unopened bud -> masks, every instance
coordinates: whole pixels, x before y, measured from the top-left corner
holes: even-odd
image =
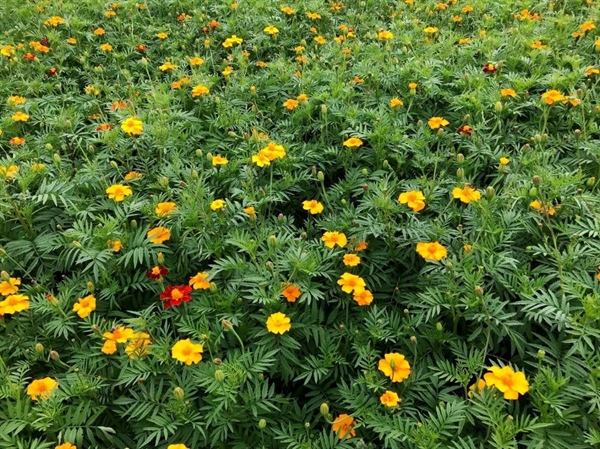
[[[158,264],[164,264],[165,260],[164,258],[164,254],[162,252],[158,252],[157,256],[157,260]]]
[[[184,395],[184,390],[180,387],[175,387],[173,391],[173,396],[174,396],[176,400],[180,401],[184,399],[185,393]]]
[[[198,158],[201,158],[203,155],[203,151],[200,149],[196,149],[195,153]]]
[[[321,107],[321,112],[323,115],[327,113],[327,106],[324,104],[322,104]]]
[[[196,170],[192,170],[191,174],[193,179],[198,179],[198,171]]]
[[[595,177],[591,177],[586,181],[586,185],[589,187],[593,187],[594,186],[596,182],[596,178]]]
[[[214,376],[215,380],[220,383],[224,381],[225,377],[225,373],[221,370],[220,369],[215,371]]]
[[[134,219],[133,218],[130,222],[130,225],[133,230],[137,229],[138,224],[136,220]]]
[[[327,403],[322,403],[320,406],[320,411],[321,415],[326,416],[329,414],[329,407]]]
[[[497,101],[494,106],[494,110],[499,113],[502,112],[503,108],[503,105],[501,101]]]
[[[456,160],[458,164],[460,164],[464,163],[465,159],[464,155],[462,153],[458,153],[456,156]]]
[[[60,359],[60,356],[58,352],[54,350],[50,351],[49,355],[52,360],[56,360],[55,361]]]
[[[45,144],[45,149],[49,151],[52,151],[53,149],[53,145],[49,143]]]
[[[578,138],[581,136],[581,131],[580,129],[576,129],[574,132],[575,137]]]
[[[36,353],[40,354],[40,355],[44,353],[45,348],[44,348],[43,344],[39,343],[36,343],[35,348]]]
[[[437,131],[437,135],[440,136],[444,135],[445,131],[444,132],[444,128],[439,127]]]
[[[457,178],[462,179],[464,176],[464,169],[461,167],[460,166],[457,170],[456,174]]]
[[[280,213],[277,218],[278,222],[281,223],[284,221],[284,215],[281,213]]]
[[[437,322],[435,326],[437,331],[440,332],[443,330],[443,326],[441,322]]]
[[[209,151],[206,155],[207,160],[210,162],[212,161],[213,157],[212,153],[210,152]]]
[[[534,198],[537,197],[538,191],[536,187],[531,187],[528,193],[530,197]]]
[[[213,363],[218,366],[222,364],[222,360],[219,358],[215,358],[214,360],[213,358]]]
[[[320,170],[317,174],[317,178],[319,182],[323,182],[324,180],[324,173],[321,171]]]
[[[265,419],[261,419],[258,424],[259,429],[263,429],[265,428],[267,424]]]
[[[307,239],[307,234],[306,232],[302,232],[300,236],[302,239]]]
[[[525,153],[527,153],[530,149],[531,148],[529,144],[527,142],[524,146],[523,144],[522,151]]]
[[[418,341],[416,336],[411,336],[410,339],[410,343],[414,345],[415,345],[419,342]]]
[[[546,352],[544,350],[540,349],[539,351],[538,349],[537,355],[538,359],[542,360],[543,359],[545,358],[546,354]]]
[[[141,64],[144,66],[147,66],[148,65],[148,61],[147,58],[143,57],[141,60]]]
[[[266,264],[266,268],[271,271],[274,269],[274,265],[272,261],[267,261]]]
[[[423,120],[418,120],[417,123],[417,127],[422,127],[423,125]]]
[[[53,159],[55,163],[60,164],[61,162],[61,158],[59,154],[58,153],[54,153],[53,155]]]
[[[363,176],[367,176],[368,174],[368,170],[365,168],[363,168],[361,172]]]
[[[474,292],[476,296],[480,298],[483,297],[484,291],[482,287],[481,286],[477,286],[474,288]]]
[[[228,320],[224,319],[221,323],[223,327],[227,330],[232,330],[233,328],[233,327],[232,323]]]
[[[118,164],[114,161],[111,160],[110,163],[111,167],[114,167],[112,168],[118,169]]]
[[[11,281],[10,280],[10,276],[9,273],[3,270],[0,273],[1,279],[7,282]]]
[[[486,189],[486,197],[488,200],[493,198],[495,194],[495,191],[493,187],[492,186],[488,186]]]
[[[93,282],[89,281],[86,284],[87,290],[91,293],[93,293],[95,288]]]
[[[541,182],[541,177],[539,175],[535,175],[532,177],[532,181],[535,185],[539,185]]]
[[[390,167],[388,160],[387,159],[383,161],[383,165],[382,163],[384,169],[389,169]]]
[[[75,247],[79,249],[82,249],[83,247],[81,243],[77,241],[73,241],[72,244]]]
[[[164,177],[159,178],[159,184],[164,187],[166,187],[167,186],[169,182],[168,178],[163,176]]]
[[[269,235],[268,242],[269,246],[274,247],[277,245],[278,241],[276,236],[275,235],[271,235],[270,237]]]

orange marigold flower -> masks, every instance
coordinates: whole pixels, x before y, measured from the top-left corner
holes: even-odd
[[[189,339],[177,341],[171,350],[172,358],[184,363],[189,366],[189,365],[198,363],[202,360],[203,346],[201,343],[194,343]]]
[[[354,249],[355,251],[359,252],[367,249],[368,245],[366,241],[361,241],[357,243]]]
[[[322,203],[318,201],[313,199],[314,200],[307,200],[303,201],[303,209],[309,211],[311,215],[312,214],[314,215],[323,212],[324,208],[323,204]]]
[[[361,259],[358,255],[354,254],[348,254],[344,255],[343,260],[344,265],[353,267],[359,265],[361,260]]]
[[[473,201],[477,201],[481,198],[481,194],[478,190],[474,189],[468,184],[463,188],[455,187],[452,192],[453,198],[458,199],[462,202],[467,204]]]
[[[69,442],[66,442],[62,444],[55,447],[55,449],[77,449],[77,447]]]
[[[387,407],[396,407],[401,401],[397,393],[393,392],[394,391],[387,390],[384,394],[380,396],[380,402]]]
[[[516,91],[511,88],[505,88],[500,90],[501,94],[504,97],[512,97],[512,98],[516,97]]]
[[[354,418],[346,414],[341,414],[337,417],[336,417],[332,424],[332,429],[340,439],[349,439],[355,436],[356,432],[354,428],[355,424]]]
[[[449,123],[445,118],[441,117],[431,117],[428,121],[428,126],[432,129],[437,129],[444,126],[447,126]]]
[[[0,282],[0,295],[5,296],[12,295],[18,292],[18,287],[21,283],[21,278],[15,278],[9,277],[8,280],[4,280]]]
[[[401,204],[405,204],[415,212],[419,212],[421,210],[425,208],[425,197],[422,191],[409,191],[408,192],[404,192],[400,194],[398,200]]]
[[[282,293],[288,302],[294,302],[301,296],[301,292],[299,288],[296,284],[287,284],[283,290]]]
[[[291,329],[291,319],[281,312],[277,312],[270,315],[267,320],[266,323],[267,330],[271,333],[279,334],[283,334]]]
[[[297,100],[291,99],[287,99],[283,104],[283,106],[289,110],[293,110],[298,107],[299,103]]]
[[[445,247],[436,241],[437,242],[418,242],[416,249],[417,253],[422,256],[426,260],[440,261],[443,258],[447,257],[447,251]]]
[[[201,289],[205,290],[210,288],[210,281],[208,280],[209,274],[208,272],[200,272],[189,279],[189,285],[195,290]]]
[[[11,315],[20,312],[29,308],[30,304],[29,297],[21,294],[15,294],[11,295],[8,295],[4,300],[0,302],[0,316],[5,315]]]
[[[323,234],[321,239],[325,244],[325,246],[329,248],[333,248],[337,245],[342,248],[347,244],[347,239],[345,234],[335,231],[328,231]]]
[[[109,199],[112,199],[117,202],[120,202],[124,200],[126,196],[129,196],[133,194],[131,187],[120,184],[114,184],[107,188],[106,191]]]
[[[394,38],[394,34],[392,32],[383,30],[377,33],[377,38],[381,40],[390,40]]]
[[[544,100],[546,104],[551,105],[555,103],[556,102],[561,102],[565,100],[565,97],[560,91],[556,90],[550,90],[541,95],[542,100]]]
[[[125,181],[126,180],[130,180],[142,178],[143,175],[141,173],[133,171],[129,172],[124,176]]]
[[[366,284],[364,280],[359,276],[346,272],[341,275],[341,277],[336,283],[342,287],[342,291],[346,293],[360,292],[365,290]]]
[[[356,301],[359,306],[367,306],[371,304],[374,298],[373,293],[366,289],[358,291],[354,291],[353,296],[353,300]]]
[[[14,146],[18,146],[23,145],[26,141],[26,139],[21,137],[14,137],[10,139],[9,143]]]
[[[401,382],[409,377],[411,370],[409,362],[406,360],[404,355],[397,353],[389,353],[384,355],[384,359],[380,359],[378,366],[378,369],[391,379],[392,382]]]
[[[172,202],[161,202],[156,206],[155,210],[155,214],[159,217],[163,217],[169,215],[178,208],[177,207],[176,203]]]
[[[192,88],[192,97],[199,97],[210,93],[210,91],[208,87],[200,84],[201,85],[197,85]]]
[[[582,24],[579,27],[580,30],[586,32],[586,31],[590,31],[596,28],[595,24],[594,23],[590,21],[587,21]]]
[[[509,366],[505,366],[501,368],[493,365],[484,376],[486,386],[490,387],[494,387],[504,394],[504,398],[510,400],[518,400],[519,394],[524,395],[529,391],[529,384],[523,372],[517,371],[516,372]]]
[[[398,98],[396,97],[395,97],[390,100],[390,107],[395,108],[400,107],[404,105],[404,102]]]
[[[78,298],[78,302],[73,305],[73,311],[77,313],[80,318],[87,318],[96,308],[96,299],[93,295],[89,295],[83,298]]]
[[[33,401],[37,401],[40,397],[46,400],[58,386],[57,381],[49,377],[44,377],[46,378],[33,380],[27,387],[27,393]]]
[[[150,239],[151,243],[160,244],[170,239],[171,235],[169,230],[164,227],[156,227],[148,231],[147,236]]]
[[[122,242],[118,240],[117,240],[112,243],[112,248],[114,252],[119,252],[123,247]]]

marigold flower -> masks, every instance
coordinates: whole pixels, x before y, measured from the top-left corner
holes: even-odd
[[[505,366],[501,368],[493,365],[484,376],[486,386],[490,387],[494,387],[504,394],[504,398],[508,400],[518,400],[519,394],[524,395],[529,391],[529,384],[523,372],[517,371],[516,372],[509,366]]]
[[[367,249],[368,245],[366,241],[361,241],[357,243],[354,249],[357,252],[359,252]]]
[[[323,234],[321,239],[325,244],[325,246],[329,248],[334,248],[337,244],[342,249],[347,243],[347,239],[345,234],[335,231],[328,231]]]
[[[357,148],[363,145],[363,141],[359,138],[355,137],[351,137],[343,142],[343,145],[349,148]]]
[[[21,137],[14,137],[10,139],[9,143],[14,146],[18,146],[23,145],[26,141],[26,139]]]
[[[516,97],[516,91],[511,88],[505,88],[500,90],[501,94],[504,97],[512,97],[512,98]]]
[[[122,242],[118,240],[117,240],[112,243],[112,248],[114,252],[119,252],[123,247]]]
[[[159,69],[164,72],[167,71],[171,71],[179,67],[173,64],[169,61],[166,61],[166,62],[159,66]]]
[[[556,90],[550,90],[541,95],[542,100],[544,100],[546,104],[551,105],[555,103],[556,102],[561,102],[565,100],[565,97],[560,91]]]
[[[396,407],[401,401],[397,393],[393,392],[394,391],[387,390],[384,394],[380,396],[380,402],[387,407]]]
[[[391,379],[392,382],[401,382],[409,377],[411,370],[409,362],[406,360],[404,355],[397,353],[389,353],[384,355],[384,359],[380,359],[378,366],[378,369]]]
[[[505,157],[502,157],[499,159],[500,165],[505,166],[509,164],[511,160]]]
[[[234,45],[238,45],[242,43],[243,43],[243,39],[238,37],[235,34],[228,38],[223,42],[222,46],[226,48],[230,48]]]
[[[296,284],[287,284],[284,289],[283,288],[282,294],[286,299],[289,302],[294,302],[301,296],[301,292],[299,288]]]
[[[274,26],[270,25],[266,27],[265,27],[263,31],[268,34],[271,35],[276,35],[278,32],[279,34],[279,29]]]
[[[208,272],[200,272],[195,275],[189,280],[189,285],[193,287],[194,290],[202,289],[205,290],[210,288],[210,281],[208,280],[209,274]]]
[[[110,44],[106,43],[99,45],[100,50],[106,52],[110,52],[113,50],[113,46]]]
[[[422,256],[426,260],[440,261],[443,258],[447,257],[447,251],[445,247],[437,242],[418,242],[416,249],[417,253]]]
[[[12,295],[18,292],[18,287],[21,283],[21,278],[14,278],[10,277],[9,279],[0,282],[0,295],[5,296]]]
[[[308,101],[308,97],[305,93],[298,95],[296,99],[299,102],[303,102],[303,103]]]
[[[148,347],[151,343],[150,336],[149,334],[142,332],[134,333],[131,338],[128,342],[124,352],[128,355],[130,359],[134,359],[142,357],[146,355],[149,351]]]
[[[169,308],[173,306],[179,306],[183,302],[188,302],[192,299],[191,296],[192,289],[190,286],[184,285],[173,286],[169,285],[164,292],[160,294],[160,299],[164,301],[164,307]]]
[[[102,336],[105,341],[101,350],[105,354],[109,355],[115,353],[117,350],[117,343],[126,343],[134,334],[133,329],[127,328],[123,326],[119,326],[110,332],[104,332]]]
[[[131,187],[120,184],[114,184],[107,188],[106,191],[109,199],[112,199],[117,202],[120,202],[124,200],[126,196],[129,196],[133,194]]]
[[[477,382],[469,386],[467,395],[469,396],[467,397],[472,397],[473,392],[481,393],[484,387],[485,388],[486,387],[486,383],[484,379],[479,379]]]
[[[253,206],[249,206],[243,209],[244,213],[245,213],[251,216],[252,217],[254,217],[256,214],[255,208]]]
[[[44,22],[45,25],[50,26],[56,27],[61,24],[64,23],[64,19],[62,17],[58,16],[52,16]]]
[[[200,97],[202,96],[210,93],[210,91],[208,87],[204,85],[197,85],[192,88],[192,97]]]
[[[472,39],[470,38],[462,38],[457,42],[461,45],[464,45],[470,43],[471,43]]]
[[[360,292],[365,290],[366,284],[364,280],[359,276],[346,272],[341,275],[341,277],[336,283],[342,287],[342,291],[346,293]]]
[[[383,40],[390,40],[394,38],[394,34],[393,33],[389,31],[381,30],[376,35],[378,39]]]
[[[467,204],[473,201],[477,201],[481,198],[481,194],[478,190],[474,189],[468,184],[463,188],[455,187],[452,192],[453,198],[458,199],[462,202]]]
[[[36,56],[32,53],[28,53],[30,52],[23,54],[23,58],[27,60],[32,61],[36,59]]]
[[[96,299],[93,295],[89,295],[83,298],[78,298],[78,302],[73,305],[73,311],[77,313],[80,318],[87,318],[96,308]]]
[[[156,227],[148,231],[147,236],[150,239],[151,243],[160,244],[170,239],[171,235],[169,230],[164,227]]]
[[[346,414],[341,414],[337,417],[336,417],[332,424],[332,430],[335,432],[339,439],[349,439],[355,436],[356,432],[354,428],[355,424],[354,418]]]
[[[579,26],[579,29],[585,32],[590,31],[596,28],[596,27],[594,23],[590,21],[587,21],[585,22]]]
[[[12,116],[12,120],[16,122],[27,122],[29,118],[29,115],[24,113],[20,111],[18,111]]]
[[[314,200],[307,200],[303,201],[303,209],[308,211],[313,215],[323,212],[324,208],[323,204],[322,203],[318,201],[313,199]]]
[[[533,49],[537,49],[538,50],[547,48],[547,45],[545,45],[539,40],[531,44],[531,48]]]
[[[8,97],[7,101],[13,105],[20,105],[26,103],[26,101],[27,101],[25,97],[14,95],[16,96],[12,96]]]
[[[441,127],[449,125],[449,123],[445,118],[441,117],[431,117],[428,121],[428,126],[432,129],[437,129]]]
[[[353,300],[356,301],[359,306],[367,306],[371,304],[374,298],[373,293],[366,289],[363,290],[357,291],[355,290],[353,294]]]
[[[77,447],[69,442],[66,442],[62,444],[55,447],[55,449],[77,449]]]
[[[359,264],[360,264],[361,259],[358,255],[354,254],[348,254],[344,255],[343,260],[344,265],[353,267],[358,265]]]
[[[33,163],[31,166],[31,171],[34,172],[40,172],[45,170],[45,164],[41,163]]]
[[[21,294],[15,294],[11,295],[8,295],[4,300],[0,302],[0,316],[9,314],[11,315],[20,312],[29,308],[30,304],[29,297]]]
[[[156,37],[162,40],[168,38],[168,34],[165,32],[160,32],[156,34]]]
[[[326,44],[327,40],[322,36],[318,35],[320,36],[316,36],[313,40],[317,43],[321,45],[322,45]]]
[[[277,312],[270,315],[267,320],[266,323],[267,330],[271,333],[279,334],[283,335],[283,334],[291,329],[291,319],[281,312]]]
[[[437,27],[426,27],[423,31],[428,34],[433,34],[439,31]]]
[[[297,100],[291,99],[287,99],[283,104],[283,106],[289,110],[293,110],[298,107],[299,103]]]
[[[189,449],[188,447],[183,444],[172,444],[167,447],[167,449]]]
[[[425,197],[422,191],[409,191],[408,192],[404,192],[400,194],[398,200],[401,204],[405,204],[415,212],[419,212],[421,210],[425,208]]]
[[[210,205],[211,210],[215,211],[220,209],[226,206],[226,204],[224,200],[220,199],[215,199],[217,200],[212,201]]]
[[[167,275],[169,271],[166,267],[159,265],[157,265],[147,271],[146,276],[147,278],[157,280],[162,278],[162,277]]]
[[[133,171],[129,172],[124,176],[125,181],[126,180],[131,180],[135,179],[142,178],[143,175],[141,173]]]
[[[227,66],[222,72],[223,76],[227,77],[228,76],[233,72],[233,68],[231,66]]]
[[[492,63],[489,63],[484,65],[483,70],[484,73],[496,73],[498,70],[497,66]]]
[[[129,135],[140,135],[143,131],[143,124],[141,120],[137,119],[137,117],[130,117],[125,119],[121,125],[122,130]]]
[[[588,67],[585,72],[585,75],[589,77],[590,76],[596,74],[596,75],[600,74],[600,69],[599,69],[595,67]]]
[[[40,397],[46,400],[58,386],[57,381],[49,377],[44,377],[46,378],[33,380],[28,386],[26,391],[33,401],[37,401]]]
[[[172,202],[161,202],[156,206],[155,210],[155,214],[159,217],[163,217],[172,214],[177,208],[177,207],[176,203]]]
[[[395,97],[390,100],[390,107],[395,108],[400,107],[404,105],[404,102],[398,98]]]
[[[189,339],[184,339],[186,340],[181,340],[175,343],[171,350],[172,358],[184,363],[189,366],[189,365],[198,363],[202,360],[203,346],[201,343],[194,343]]]

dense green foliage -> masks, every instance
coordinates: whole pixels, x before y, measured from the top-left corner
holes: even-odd
[[[293,11],[274,1],[149,0],[145,6],[129,0],[111,4],[95,0],[30,1],[6,0],[0,3],[0,250],[4,287],[20,278],[18,294],[28,297],[27,308],[11,312],[0,287],[0,448],[45,449],[69,442],[81,449],[166,447],[178,443],[190,448],[580,449],[600,446],[600,274],[600,196],[600,100],[598,87],[599,9],[595,1],[402,1],[288,2]],[[526,375],[530,390],[513,401],[494,386],[468,391],[493,366],[507,366]],[[168,308],[159,297],[170,286],[188,285],[191,277],[208,272],[207,284],[193,291],[191,301]],[[337,284],[344,272],[360,275],[375,300],[362,307]],[[394,383],[377,366],[388,353],[402,353],[412,368],[408,379]],[[121,341],[113,354],[103,353],[109,333],[121,326],[134,331],[146,345],[138,353]],[[202,361],[187,365],[173,357],[173,344],[188,338],[203,345]],[[59,384],[49,395],[33,400],[27,392],[34,380],[49,377]],[[340,439],[330,424],[342,413],[354,417],[354,437]],[[262,167],[252,160],[271,141],[285,148],[285,154]],[[439,242],[448,252],[441,260],[425,260],[415,249],[423,242]],[[279,311],[291,319],[291,328],[280,335],[268,331],[266,320]],[[425,208],[416,212],[398,200],[400,193],[423,191]],[[328,248],[321,239],[326,231],[345,233],[347,245]],[[92,294],[96,308],[83,319],[72,308]],[[152,244],[147,233],[158,226],[170,230],[170,239]],[[396,407],[383,406],[380,395],[394,390],[403,401]],[[130,186],[132,195],[110,199],[107,190],[114,185]],[[128,133],[121,126],[131,116],[141,120],[142,133]],[[291,303],[281,293],[289,283],[298,287],[300,297]],[[452,194],[470,185],[477,191],[467,203]],[[316,199],[324,211],[311,215],[302,202]],[[360,265],[344,266],[344,254],[358,254]],[[156,213],[158,203],[176,203],[171,213]],[[168,274],[152,280],[153,267],[166,267]],[[449,124],[435,129],[431,117],[443,117]],[[354,148],[342,144],[353,136],[364,143]],[[192,96],[194,86],[207,86],[208,92]],[[282,104],[305,93],[296,106]],[[234,34],[244,41],[223,46]]]

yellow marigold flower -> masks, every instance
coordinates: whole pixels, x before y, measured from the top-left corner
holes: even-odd
[[[89,295],[83,298],[78,298],[78,302],[73,305],[73,311],[77,313],[80,318],[87,318],[96,308],[96,299],[93,295]]]
[[[201,85],[197,85],[192,88],[192,97],[197,97],[209,94],[210,91],[208,87],[200,84]]]
[[[519,394],[524,395],[529,391],[529,384],[523,372],[517,371],[516,372],[509,366],[505,366],[501,368],[493,365],[484,376],[486,386],[490,387],[494,387],[504,394],[504,398],[510,400],[518,400]]]
[[[28,386],[26,391],[32,400],[36,401],[40,398],[47,399],[52,393],[55,388],[57,388],[58,384],[55,380],[49,377],[45,377],[47,378],[33,380]]]
[[[333,248],[337,245],[342,248],[347,244],[347,239],[345,234],[335,231],[328,231],[323,234],[321,239],[325,244],[325,246],[329,248]]]
[[[473,40],[470,38],[461,38],[458,43],[461,45],[467,44],[471,42]]]
[[[133,171],[129,172],[124,176],[125,181],[126,180],[131,180],[135,179],[142,178],[143,175],[141,173]]]
[[[102,336],[105,341],[101,350],[105,354],[109,355],[115,353],[117,350],[117,343],[127,343],[129,339],[133,338],[134,333],[133,329],[122,327],[124,326],[120,326],[109,332],[104,332]]]
[[[356,301],[359,306],[366,306],[370,305],[374,298],[372,293],[369,290],[365,289],[364,290],[354,291],[353,296],[353,300]]]
[[[299,102],[307,102],[308,100],[308,96],[305,94],[301,94],[297,96],[296,100]]]
[[[244,212],[252,217],[254,217],[256,214],[255,209],[253,206],[249,206],[243,209]]]
[[[16,122],[27,122],[29,118],[29,115],[24,113],[20,111],[18,111],[12,116],[12,120]]]
[[[448,8],[448,4],[446,3],[436,3],[434,6],[434,8],[440,10],[444,10]]]
[[[146,355],[149,351],[148,346],[151,344],[150,335],[141,331],[140,333],[134,333],[125,348],[125,352],[129,357],[130,359],[134,359],[142,357]]]
[[[499,159],[500,165],[505,166],[509,164],[511,160],[505,157],[502,157]]]
[[[469,386],[468,393],[467,392],[468,397],[472,397],[473,392],[477,390],[477,393],[481,393],[484,388],[486,387],[486,383],[484,379],[479,379],[477,382]]]
[[[426,27],[423,31],[428,34],[433,34],[439,31],[437,27]]]
[[[363,141],[359,138],[355,137],[351,137],[343,142],[343,145],[349,148],[357,148],[363,145]]]
[[[45,25],[50,26],[56,27],[61,24],[64,23],[64,19],[62,17],[58,16],[52,16],[44,22]]]
[[[7,101],[13,105],[20,105],[26,103],[26,98],[21,96],[12,96],[8,97]]]
[[[396,407],[401,401],[397,393],[393,392],[394,391],[387,390],[384,394],[380,396],[380,402],[387,407]]]
[[[234,45],[238,45],[243,43],[243,39],[238,37],[235,34],[228,38],[222,43],[223,47],[228,48],[232,47]]]
[[[474,10],[472,6],[468,5],[467,5],[462,8],[462,12],[466,14],[473,11]]]
[[[472,245],[468,244],[464,244],[463,246],[463,250],[465,254],[471,252],[472,248],[473,248]]]
[[[297,100],[291,99],[287,99],[283,104],[283,106],[289,110],[292,110],[298,107],[299,103]]]
[[[344,255],[343,260],[344,265],[352,267],[356,266],[360,264],[361,259],[358,255],[354,254],[348,254]]]
[[[227,158],[217,154],[218,155],[213,156],[211,161],[213,166],[224,165],[225,165],[228,163],[228,159]]]
[[[291,329],[291,319],[281,312],[277,312],[270,315],[267,320],[266,323],[267,330],[271,333],[279,334],[283,334]]]
[[[265,27],[263,31],[268,34],[271,35],[276,35],[278,32],[279,34],[279,29],[274,26],[270,25],[266,27]]]
[[[156,227],[148,231],[147,236],[150,239],[151,243],[160,244],[170,239],[171,235],[169,230],[164,227]]]
[[[96,28],[93,33],[95,34],[93,35],[100,36],[105,35],[106,31],[102,28],[98,27],[100,28]]]
[[[282,5],[281,7],[280,5],[280,10],[286,14],[289,15],[291,15],[295,13],[295,10],[288,6],[286,6]]]
[[[323,204],[318,201],[313,199],[314,200],[307,200],[303,201],[303,209],[308,211],[313,215],[323,212],[324,208]]]
[[[189,449],[188,447],[183,444],[172,444],[167,447],[167,449]]]
[[[270,160],[264,152],[260,152],[257,154],[252,156],[251,160],[253,164],[254,162],[257,166],[262,167],[270,165]]]
[[[226,205],[225,201],[221,199],[217,199],[213,201],[212,201],[210,205],[211,210],[215,211],[225,207]]]
[[[29,297],[21,294],[14,294],[8,296],[2,301],[0,303],[0,316],[9,314],[11,315],[20,312],[29,308],[30,304]]]
[[[321,19],[321,15],[318,13],[306,12],[307,17],[313,20],[320,19]]]
[[[227,66],[222,72],[222,75],[226,77],[230,75],[233,71],[233,68],[231,66]]]
[[[590,31],[596,28],[595,24],[594,23],[590,21],[587,21],[582,24],[579,27],[580,30],[586,32],[586,31]]]
[[[481,198],[481,194],[478,190],[474,189],[468,184],[463,188],[455,187],[452,192],[453,198],[458,199],[462,202],[467,204],[473,201],[477,201]]]
[[[333,432],[335,432],[339,439],[349,439],[355,436],[356,432],[354,428],[355,424],[354,418],[346,414],[341,414],[337,417],[336,417],[332,424],[332,428]]]
[[[199,363],[202,359],[203,345],[199,343],[194,343],[189,339],[179,341],[172,347],[171,352],[173,358],[188,365],[195,364]]]
[[[287,284],[284,289],[283,288],[282,294],[286,299],[289,302],[294,302],[301,296],[301,292],[298,286],[294,284]]]
[[[395,108],[405,105],[403,101],[396,97],[395,97],[390,100],[390,107]]]
[[[169,215],[178,208],[175,202],[161,202],[156,206],[155,210],[155,214],[159,217],[163,217]]]
[[[167,71],[171,71],[177,68],[177,66],[173,64],[169,61],[167,61],[160,66],[159,65],[159,69],[164,72]]]
[[[103,51],[106,52],[110,52],[113,50],[113,46],[111,44],[105,43],[103,44],[101,44],[99,48]]]
[[[210,281],[208,280],[209,274],[208,272],[200,272],[189,279],[189,285],[195,290],[201,289],[205,290],[210,288]]]
[[[421,210],[425,208],[425,197],[422,191],[409,191],[408,192],[404,192],[400,194],[398,200],[401,204],[405,204],[415,212],[419,212]]]
[[[542,100],[544,100],[546,104],[551,105],[555,103],[556,102],[561,102],[565,100],[565,97],[560,91],[556,90],[550,90],[541,95]]]
[[[404,355],[397,353],[389,353],[384,355],[384,359],[380,359],[378,366],[378,369],[391,379],[392,382],[401,382],[409,377],[411,370],[409,362],[406,360]]]
[[[15,278],[10,277],[9,279],[0,282],[0,295],[5,296],[12,295],[18,292],[18,287],[21,283],[21,279]]]
[[[449,123],[445,118],[441,117],[431,117],[428,121],[428,126],[432,129],[437,129],[441,127],[449,125]]]
[[[418,242],[416,249],[417,253],[422,256],[426,260],[440,261],[443,258],[447,257],[447,251],[445,247],[438,242]]]
[[[122,130],[129,135],[140,135],[143,131],[143,122],[135,117],[130,117],[125,119],[121,125]]]
[[[547,45],[545,45],[539,40],[531,44],[531,48],[534,49],[543,49],[547,48]]]
[[[317,43],[321,45],[324,45],[327,41],[324,37],[319,35],[320,36],[315,37],[313,40]]]
[[[156,34],[156,37],[162,40],[168,38],[168,34],[165,32],[160,32]]]
[[[377,38],[381,40],[390,40],[394,38],[394,34],[392,32],[383,30],[377,33]]]
[[[354,249],[355,251],[359,252],[367,249],[368,245],[366,241],[361,241],[357,243]]]
[[[204,59],[200,57],[196,56],[191,58],[190,59],[189,61],[191,66],[196,66],[204,64]]]
[[[112,248],[114,252],[119,252],[123,247],[122,242],[118,240],[117,240],[112,243]]]
[[[132,190],[129,186],[125,186],[120,184],[114,184],[107,188],[106,191],[109,199],[112,199],[117,202],[120,202],[124,200],[126,196],[132,195]]]
[[[341,277],[336,283],[342,287],[342,291],[346,293],[358,293],[365,290],[366,284],[364,280],[359,276],[346,272],[341,275]]]
[[[77,447],[69,442],[66,442],[60,445],[55,447],[55,449],[77,449]]]
[[[516,91],[511,88],[505,88],[500,90],[501,94],[504,97],[512,97],[512,98],[516,97]]]
[[[15,47],[11,45],[6,45],[2,47],[0,47],[0,54],[6,57],[10,57],[15,54]]]
[[[585,72],[585,75],[589,77],[590,76],[596,74],[600,74],[600,69],[599,69],[595,67],[588,67]]]
[[[39,172],[44,170],[45,168],[45,164],[41,163],[34,163],[33,165],[32,163],[31,170],[33,172]]]

